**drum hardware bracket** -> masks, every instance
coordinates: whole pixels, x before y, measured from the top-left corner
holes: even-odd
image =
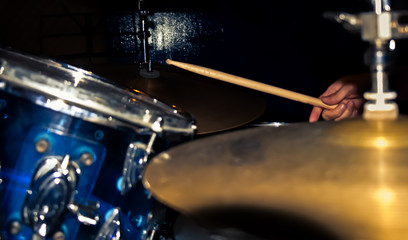
[[[156,230],[157,232],[156,228],[153,228],[149,234],[148,233],[147,239],[149,240],[153,240],[156,234]]]
[[[0,75],[3,74],[5,67],[4,67],[7,63],[7,61],[3,59],[1,60],[0,61],[0,66],[1,64],[0,69]],[[4,82],[0,82],[1,83],[6,84]]]
[[[367,102],[364,106],[363,118],[367,119],[396,119],[398,116],[398,105],[392,101],[396,98],[396,92],[388,92],[388,76],[387,71],[391,63],[392,53],[395,49],[395,39],[408,38],[408,23],[406,20],[408,17],[408,11],[392,11],[388,0],[372,0],[374,11],[354,15],[346,13],[325,13],[324,16],[330,18],[343,25],[347,30],[353,31],[360,31],[362,40],[368,41],[371,45],[366,54],[366,64],[370,66],[371,77],[372,81],[372,91],[363,94]]]
[[[146,220],[147,227],[143,230],[143,235],[142,239],[148,240],[161,239],[166,239],[162,234],[160,230],[161,227],[160,226],[158,222],[162,222],[160,221],[164,219],[159,220],[159,219],[161,215],[159,212],[150,212],[147,217]]]
[[[121,194],[124,195],[132,188],[136,185],[137,182],[141,179],[143,171],[148,161],[150,155],[152,151],[152,147],[155,140],[158,134],[153,132],[147,144],[140,142],[133,142],[129,144],[126,154],[126,157],[124,161],[124,165],[122,177],[123,177],[122,185]]]
[[[95,239],[96,240],[102,240],[109,239],[118,240],[121,238],[120,225],[121,224],[120,217],[120,208],[115,208],[112,212],[108,219],[105,221],[98,233]]]
[[[76,162],[70,160],[70,157],[67,153],[63,158],[54,156],[48,156],[41,159],[37,165],[35,170],[21,210],[21,214],[23,223],[31,227],[34,233],[33,235],[39,237],[44,238],[57,229],[62,219],[67,213],[68,210],[77,215],[78,221],[84,224],[95,225],[99,219],[95,210],[99,208],[99,204],[90,204],[87,206],[75,204],[74,199],[81,171]]]
[[[152,130],[155,132],[162,132],[163,130],[163,118],[159,116],[159,118],[158,116],[156,120],[152,125]]]
[[[99,217],[96,213],[100,206],[99,202],[92,201],[88,201],[90,202],[87,202],[87,205],[75,204],[70,204],[68,205],[68,209],[73,213],[77,215],[77,218],[80,223],[87,225],[95,225],[99,222]]]

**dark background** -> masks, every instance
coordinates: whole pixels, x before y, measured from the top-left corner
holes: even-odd
[[[359,34],[349,33],[338,24],[323,18],[323,13],[327,11],[339,11],[353,13],[371,11],[372,7],[369,0],[321,0],[313,1],[291,0],[284,1],[180,0],[145,0],[145,8],[149,10],[150,52],[152,61],[156,64],[163,64],[166,58],[170,58],[212,68],[298,92],[317,97],[326,89],[329,84],[342,76],[353,74],[369,72],[363,61],[363,56],[368,44],[361,41]],[[89,64],[108,63],[116,64],[142,61],[140,42],[136,33],[140,31],[138,6],[137,1],[118,0],[114,1],[79,0],[64,1],[52,0],[2,0],[0,11],[0,43],[2,47],[10,47],[17,50],[72,64],[81,67]],[[276,97],[264,95],[267,99],[267,109],[261,121],[307,121],[311,106]],[[397,45],[397,65],[404,65],[407,51],[405,40],[398,40]],[[408,5],[404,0],[392,1],[392,10],[408,10]]]

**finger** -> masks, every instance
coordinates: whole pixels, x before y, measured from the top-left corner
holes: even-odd
[[[322,101],[327,104],[330,105],[338,104],[340,102],[344,99],[349,98],[356,96],[356,86],[355,86],[351,84],[346,84],[348,85],[345,85],[336,91],[329,95],[323,96],[321,98]]]
[[[354,99],[352,100],[354,104],[354,108],[357,110],[357,114],[358,113],[362,112],[365,101],[365,99],[361,98],[357,99]]]
[[[318,121],[321,114],[323,110],[321,109],[323,108],[317,107],[313,107],[313,108],[309,117],[309,122],[314,122]]]
[[[346,104],[344,112],[337,118],[336,117],[335,121],[343,120],[344,119],[353,117],[353,115],[356,109],[353,102],[351,101]]]
[[[325,91],[321,94],[319,98],[321,99],[322,97],[326,97],[336,93],[337,92],[342,88],[343,84],[341,81],[336,81],[338,82],[335,82],[326,89],[326,91]]]
[[[335,109],[329,110],[330,109],[325,109],[322,114],[322,118],[325,120],[334,120],[340,117],[344,112],[346,108],[346,103],[340,103]]]
[[[357,116],[359,111],[357,110],[359,109],[354,109],[352,114],[351,117],[352,118],[356,117]]]

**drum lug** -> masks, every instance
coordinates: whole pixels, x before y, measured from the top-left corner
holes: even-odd
[[[121,194],[124,195],[141,179],[143,171],[148,161],[148,158],[151,152],[153,144],[156,138],[157,134],[153,133],[151,136],[149,141],[147,145],[141,142],[134,142],[130,143],[127,150],[126,157],[124,162],[122,188]]]
[[[99,202],[91,201],[87,203],[87,205],[76,204],[72,204],[68,205],[68,209],[73,213],[77,215],[77,217],[78,221],[85,225],[95,225],[98,223],[99,219],[99,215],[97,214],[97,210],[98,210],[100,206]]]
[[[118,240],[121,238],[120,225],[121,224],[120,219],[120,210],[119,208],[115,208],[112,212],[108,219],[106,220],[96,236],[95,240],[103,240],[105,239]]]
[[[94,216],[93,218],[88,216],[93,209],[98,205],[82,206],[74,204],[74,197],[81,172],[79,166],[73,161],[71,161],[69,155],[65,155],[61,161],[61,157],[51,156],[46,157],[39,161],[35,170],[21,210],[22,222],[32,228],[34,236],[44,238],[56,230],[62,222],[68,210],[73,212],[78,215],[78,219],[83,223],[96,224],[98,218]]]

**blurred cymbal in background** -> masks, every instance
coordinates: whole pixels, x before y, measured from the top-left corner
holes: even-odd
[[[175,67],[164,65],[159,65],[156,69],[160,72],[160,77],[156,78],[144,78],[139,75],[139,66],[136,64],[95,64],[82,66],[85,69],[91,71],[96,74],[111,80],[127,88],[143,92],[169,105],[174,105],[182,110],[191,114],[196,118],[198,129],[197,134],[207,134],[231,129],[242,126],[255,120],[265,111],[266,105],[263,95],[255,91],[223,82],[178,69]]]

